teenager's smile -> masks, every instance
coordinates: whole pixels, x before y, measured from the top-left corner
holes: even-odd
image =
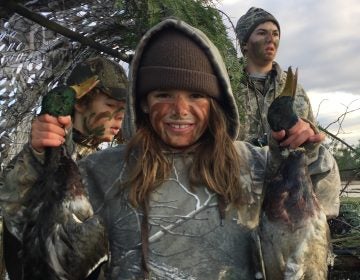
[[[171,129],[175,132],[177,131],[179,132],[183,132],[187,131],[193,127],[195,125],[192,123],[167,123],[167,124],[170,128]]]
[[[146,107],[149,111],[149,115],[152,126],[163,142],[174,148],[185,148],[197,142],[208,126],[209,110],[209,97],[205,94],[186,91],[174,90],[170,90],[168,91],[153,91],[148,94]]]

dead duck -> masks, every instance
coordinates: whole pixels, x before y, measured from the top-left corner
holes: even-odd
[[[284,159],[274,177],[269,180],[265,190],[260,221],[257,231],[259,239],[257,251],[261,254],[259,258],[261,275],[257,278],[278,280],[283,279],[327,279],[328,262],[330,242],[330,235],[326,217],[314,193],[313,186],[307,167],[305,149],[299,148],[295,150],[286,149],[283,153]],[[268,117],[271,128],[275,131],[291,128],[297,122],[297,117],[292,108],[296,89],[297,73],[293,74],[291,68],[289,68],[286,85],[281,95],[275,99],[269,110]]]
[[[85,279],[98,262],[106,258],[108,246],[102,219],[94,214],[91,206],[76,163],[72,159],[65,145],[55,148],[46,148],[45,153],[45,160],[44,169],[38,180],[30,190],[26,200],[24,204],[28,207],[25,213],[28,222],[24,229],[21,256],[23,267],[23,279],[39,280],[43,279],[52,280],[59,279],[76,280]],[[54,116],[71,115],[77,96],[90,89],[96,85],[96,76],[78,86],[56,88],[48,93],[43,99],[41,114],[47,113]],[[85,263],[83,255],[90,256]]]

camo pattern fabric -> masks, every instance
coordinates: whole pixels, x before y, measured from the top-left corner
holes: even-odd
[[[37,153],[27,142],[24,146],[22,151],[15,157],[12,160],[1,175],[0,186],[0,201],[8,201],[2,207],[2,211],[11,215],[18,214],[19,220],[9,219],[15,223],[14,225],[7,223],[8,228],[15,228],[19,229],[18,225],[22,223],[23,213],[24,210],[23,206],[18,204],[18,203],[26,193],[29,187],[33,185],[37,179],[39,173],[41,173],[45,159],[45,153]],[[91,145],[84,143],[77,143],[69,139],[73,139],[73,132],[67,135],[67,142],[66,140],[67,149],[70,153],[73,160],[77,161],[99,150],[98,145]],[[16,178],[12,178],[9,176],[8,180],[12,181],[13,179],[17,182],[18,188],[8,189],[7,181],[6,178],[7,174],[12,172],[16,174]],[[20,231],[16,230],[11,233],[20,240],[22,237]],[[16,203],[11,203],[16,200]],[[2,243],[2,237],[1,239],[1,245]]]
[[[256,145],[261,146],[264,140],[266,145],[266,136],[270,134],[270,129],[267,118],[268,109],[275,98],[280,95],[285,85],[287,73],[283,71],[278,64],[274,61],[273,69],[266,79],[264,88],[260,90],[257,83],[244,72],[243,78],[241,82],[240,93],[239,97],[241,101],[243,107],[238,110],[244,112],[245,117],[244,120],[241,124],[240,134],[238,139],[250,142]],[[312,110],[310,102],[308,97],[302,86],[298,84],[296,90],[294,105],[294,109],[298,116],[311,122],[311,123],[315,123],[315,119]]]
[[[100,82],[96,87],[113,98],[120,101],[125,100],[126,98],[128,84],[128,80],[125,72],[123,68],[117,63],[108,59],[101,57],[94,57],[76,65],[72,71],[67,79],[67,84],[72,85],[81,83],[93,76],[97,75]]]
[[[253,31],[258,25],[267,21],[271,21],[275,23],[277,26],[280,33],[280,26],[278,22],[274,16],[268,12],[260,8],[255,7],[251,7],[244,15],[240,17],[237,23],[236,28],[236,35],[239,41],[241,46],[245,43],[246,43],[250,35]]]
[[[75,150],[73,155],[72,158],[76,161],[81,159],[99,150],[98,148],[94,147],[86,146],[78,144],[76,145],[75,146]]]
[[[86,137],[76,129],[72,129],[71,133],[68,137],[70,138],[68,139],[73,139],[73,141],[69,141],[68,147],[68,151],[71,151],[73,161],[77,161],[95,152],[100,150],[99,146],[100,142],[93,137]]]

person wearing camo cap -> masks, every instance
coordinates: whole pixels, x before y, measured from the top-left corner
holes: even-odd
[[[88,59],[76,65],[66,80],[67,85],[73,85],[80,84],[91,77],[96,75],[99,82],[93,89],[77,100],[75,107],[73,118],[72,137],[74,141],[74,146],[73,159],[78,160],[98,150],[101,143],[106,142],[110,142],[115,140],[122,141],[121,131],[121,127],[125,109],[128,80],[124,70],[119,64],[106,58],[97,56]],[[57,123],[56,119],[49,116],[40,116],[35,120],[33,125],[42,127],[44,118],[50,118]],[[42,145],[44,138],[40,137],[33,139],[36,143],[34,149],[37,150],[37,144]],[[38,137],[34,135],[31,137]]]
[[[261,8],[255,7],[251,7],[246,13],[239,18],[236,27],[236,33],[243,56],[241,59],[243,66],[243,74],[241,82],[240,93],[241,104],[245,107],[239,110],[245,113],[245,120],[242,124],[240,139],[247,141],[259,146],[267,145],[267,140],[270,130],[269,125],[266,118],[269,106],[272,102],[282,91],[285,85],[287,75],[275,60],[279,47],[281,31],[279,22],[272,14]],[[296,90],[294,108],[299,117],[304,118],[314,123],[315,121],[309,99],[302,86],[298,84]]]
[[[77,64],[70,73],[66,80],[66,84],[70,86],[80,84],[86,80],[96,75],[98,80],[96,86],[77,100],[72,118],[72,128],[67,131],[66,138],[70,139],[67,144],[74,160],[79,160],[99,150],[99,144],[106,142],[110,142],[115,140],[119,143],[123,142],[122,137],[121,128],[124,115],[128,83],[128,79],[124,70],[118,63],[103,57],[98,56],[89,58],[84,61]],[[4,271],[1,275],[9,274],[10,279],[22,279],[21,272],[18,268],[18,252],[22,249],[17,239],[4,226],[4,255],[7,272]],[[44,158],[44,149],[38,147],[50,142],[45,134],[36,134],[32,133],[31,137],[33,146],[26,145],[24,149],[29,150],[39,158]],[[48,123],[61,126],[61,118],[53,117],[49,115],[41,115],[33,121],[32,126],[43,132]],[[20,180],[26,180],[26,175],[18,171],[17,175]],[[35,165],[33,161],[29,161],[24,167],[26,169],[31,169],[31,165]],[[7,168],[12,168],[11,162]]]

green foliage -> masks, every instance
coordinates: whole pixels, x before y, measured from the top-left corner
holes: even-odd
[[[226,38],[226,34],[225,29],[218,11],[212,5],[212,1],[196,0],[117,0],[117,8],[122,11],[118,19],[122,23],[126,23],[128,28],[127,33],[128,38],[125,41],[129,50],[134,50],[139,40],[146,31],[153,26],[164,19],[170,17],[175,17],[185,21],[190,24],[202,30],[214,41],[220,41],[222,45],[233,46]]]
[[[349,224],[353,227],[358,229],[359,239],[360,237],[360,198],[358,197],[341,197],[340,212],[346,219]]]
[[[241,75],[241,67],[236,50],[231,40],[227,34],[227,29],[223,22],[220,12],[215,8],[214,1],[208,0],[117,0],[117,8],[122,11],[118,17],[118,21],[127,26],[127,30],[122,39],[122,47],[129,51],[134,50],[142,35],[150,28],[164,19],[170,17],[175,17],[182,20],[204,32],[217,47],[222,55],[226,64],[236,101],[240,102],[238,97]]]
[[[346,223],[346,225],[350,226],[350,229],[344,233],[334,234],[332,238],[332,243],[335,248],[357,248],[356,256],[360,256],[360,197],[341,197],[340,209],[340,213],[339,217],[343,219]]]
[[[350,176],[354,177],[357,175],[355,174],[360,174],[360,141],[356,146],[351,149],[343,145],[335,144],[331,148],[333,152],[333,154],[336,160],[343,178],[344,179],[351,179]],[[354,179],[356,178],[351,178]]]

